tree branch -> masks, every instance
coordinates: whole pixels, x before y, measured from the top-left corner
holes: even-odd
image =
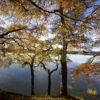
[[[37,8],[44,12],[50,13],[54,13],[58,12],[58,10],[50,11],[49,11],[45,9],[44,9],[36,4],[36,3],[31,0],[29,0],[30,3]]]
[[[51,74],[57,70],[59,65],[57,61],[58,60],[54,60],[56,61],[56,68],[51,71],[50,74]]]
[[[0,38],[3,38],[9,34],[15,32],[25,29],[27,27],[24,27],[22,28],[11,30],[7,32],[0,34]]]
[[[45,12],[58,15],[59,16],[60,16],[59,11],[59,9],[54,9],[56,10],[51,11],[44,9],[36,4],[36,3],[31,0],[29,0],[30,3],[37,8],[42,11]],[[63,16],[69,19],[73,20],[80,21],[80,20],[66,15],[64,13]]]
[[[45,65],[41,60],[40,63],[44,69],[48,72],[50,71],[48,68],[47,69]]]

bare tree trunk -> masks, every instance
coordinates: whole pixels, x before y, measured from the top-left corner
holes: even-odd
[[[66,41],[66,35],[68,31],[67,32],[66,28],[67,30],[66,25],[63,14],[64,12],[64,10],[62,6],[62,4],[61,2],[60,9],[60,14],[62,26],[66,29],[61,33],[62,37],[62,45],[63,47],[61,53],[61,91],[60,92],[62,93],[59,93],[63,96],[68,96],[67,85],[67,61],[66,63],[67,49],[68,43]]]
[[[61,76],[62,74],[61,79],[61,95],[66,96],[68,95],[67,86],[67,64],[66,60],[67,50],[67,44],[65,40],[63,38],[63,46],[61,58]]]
[[[51,70],[47,68],[43,62],[41,62],[39,63],[43,65],[42,66],[46,71],[48,74],[48,87],[47,92],[48,96],[50,96],[51,90],[51,83],[52,85],[51,80],[51,76],[53,72],[57,71],[59,63],[58,65],[57,61],[56,60],[56,68],[50,71]]]
[[[49,71],[48,73],[48,95],[50,95],[51,91],[51,75]]]
[[[30,65],[31,75],[31,95],[34,95],[34,72],[33,65],[33,61]]]

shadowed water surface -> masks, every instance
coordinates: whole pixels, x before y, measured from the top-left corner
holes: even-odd
[[[23,67],[19,64],[13,64],[8,67],[0,67],[0,89],[7,91],[18,93],[25,95],[30,95],[31,93],[31,79],[30,68],[29,66],[25,66]],[[86,94],[86,89],[88,86],[88,82],[78,79],[78,80],[73,82],[71,79],[70,72],[74,67],[78,65],[78,63],[80,63],[81,60],[81,63],[86,61],[90,56],[82,56],[76,55],[78,56],[73,55],[70,57],[73,61],[74,62],[69,62],[68,65],[69,72],[68,73],[68,81],[69,93],[71,93],[73,95],[82,96],[87,98],[88,95],[86,95],[87,93]],[[47,95],[47,76],[48,76],[47,72],[40,67],[36,67],[38,68],[35,68],[35,94],[41,96],[41,95],[43,96]],[[52,84],[51,95],[55,95],[53,96],[59,95],[60,91],[60,69],[57,70],[57,71],[52,74]],[[98,80],[96,81],[94,81],[94,87],[96,87],[98,92],[99,93],[100,93],[100,81]],[[53,63],[49,64],[49,68],[51,68],[56,67],[52,64]],[[98,59],[95,60],[98,61]],[[76,61],[77,63],[75,63]],[[99,95],[100,95],[100,94],[97,94]]]

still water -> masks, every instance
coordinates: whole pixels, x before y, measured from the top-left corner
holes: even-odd
[[[11,64],[10,66],[6,67],[0,67],[0,89],[3,90],[12,92],[17,93],[19,93],[25,95],[30,95],[31,93],[31,77],[30,68],[29,66],[25,66],[23,67],[19,64]],[[86,98],[89,97],[86,92],[86,90],[89,86],[89,83],[85,80],[77,79],[79,80],[73,81],[72,82],[70,71],[74,68],[80,63],[82,63],[86,61],[87,59],[91,57],[91,56],[70,55],[70,60],[71,58],[72,62],[68,62],[68,70],[69,68],[68,77],[68,89],[70,94],[77,96],[82,96],[88,100],[90,100]],[[36,68],[35,69],[35,94],[38,96],[43,96],[47,95],[47,84],[48,86],[47,78],[48,74],[47,73],[43,68],[39,67],[38,67]],[[57,71],[52,74],[52,82],[51,95],[55,96],[59,95],[60,91],[60,69],[57,70]],[[93,97],[93,95],[91,100],[99,100],[100,92],[100,80],[94,80],[92,86],[90,87],[96,88],[98,93],[97,96]],[[49,64],[49,68],[51,69],[55,67],[56,66],[51,63],[51,64]],[[99,61],[99,58],[95,58],[97,59],[93,61]]]

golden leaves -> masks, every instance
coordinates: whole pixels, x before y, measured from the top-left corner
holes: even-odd
[[[73,70],[72,75],[72,79],[75,80],[81,75],[85,76],[86,74],[86,76],[93,75],[98,72],[100,72],[100,67],[99,66],[100,64],[93,64],[87,63],[83,63],[81,64],[76,68]]]
[[[32,8],[31,7],[30,12],[32,15],[33,16],[37,19],[40,19],[42,14],[43,14],[39,9],[35,8]]]
[[[54,48],[56,49],[52,50],[52,52],[55,57],[60,55],[61,51],[61,49],[59,48]]]
[[[22,52],[24,53],[21,53],[17,54],[19,53],[15,54],[15,58],[22,64],[26,63],[27,61],[27,64],[31,64],[32,59],[30,55],[27,53],[26,53]]]
[[[90,95],[94,96],[97,95],[97,90],[95,89],[89,89],[91,88],[87,89],[87,93]]]
[[[65,9],[69,7],[69,2],[70,4],[69,0],[63,0],[62,5],[63,9]]]
[[[77,67],[76,69],[74,69],[71,75],[72,79],[75,80],[77,79],[80,73],[80,71]]]
[[[59,24],[57,28],[57,31],[61,33],[65,32],[65,29],[63,25],[61,24]]]
[[[66,10],[70,8],[73,9],[73,12],[78,14],[86,8],[86,5],[82,3],[77,0],[54,0],[60,7],[61,5],[63,9]]]
[[[13,16],[18,19],[20,18],[21,21],[23,18],[26,18],[27,20],[28,16],[28,12],[24,5],[25,4],[27,0],[11,0],[9,3],[8,7],[10,8],[8,9],[10,13],[8,14],[13,17]]]
[[[87,63],[83,63],[79,65],[72,73],[72,77],[74,80],[77,79],[80,74],[89,75],[89,73],[91,73],[93,66],[91,64]]]
[[[72,44],[68,44],[68,48],[67,46],[68,50],[69,51],[73,51],[74,48]],[[68,41],[68,40],[67,39],[67,41]],[[70,40],[69,39],[69,41],[70,41]]]
[[[22,3],[24,3],[28,0],[18,0]]]
[[[55,2],[59,5],[61,5],[63,9],[67,9],[69,6],[71,2],[70,0],[55,0]]]
[[[0,56],[0,65],[5,67],[9,65],[13,62],[14,55],[13,55],[10,53],[6,53],[6,54],[5,58],[4,56]]]
[[[11,42],[8,46],[8,51],[13,52],[15,52],[15,48],[14,44],[11,44]]]
[[[13,23],[7,28],[10,29],[17,29],[25,27],[26,26],[24,26],[20,24]]]
[[[43,24],[41,24],[40,23],[39,28],[41,31],[45,31],[46,29],[45,25]]]

